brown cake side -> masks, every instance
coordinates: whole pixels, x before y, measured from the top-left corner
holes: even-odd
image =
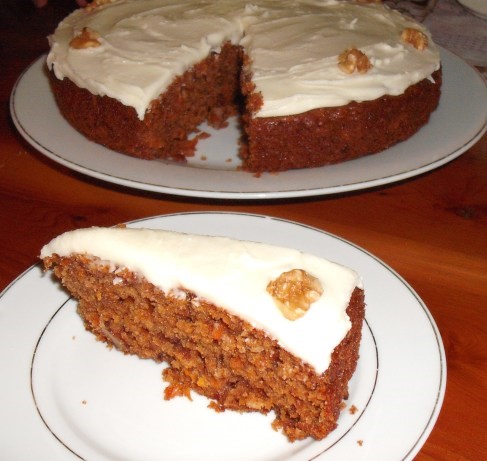
[[[50,72],[51,86],[61,113],[72,126],[88,138],[113,150],[143,159],[168,159],[183,161],[194,154],[198,138],[194,134],[201,123],[207,121],[214,127],[223,127],[229,116],[238,113],[241,91],[246,99],[246,108],[242,116],[243,136],[240,148],[243,169],[255,173],[284,171],[292,169],[317,167],[342,162],[382,151],[393,145],[410,137],[426,124],[439,102],[441,87],[441,69],[435,72],[430,79],[425,79],[409,88],[399,96],[384,96],[374,101],[354,102],[338,107],[315,109],[302,114],[278,117],[257,118],[252,116],[262,104],[261,95],[255,94],[250,75],[241,74],[242,48],[226,43],[220,53],[214,53],[176,79],[162,95],[152,103],[144,119],[140,121],[134,109],[112,98],[96,96],[67,79],[59,80]]]
[[[52,90],[61,113],[71,125],[89,139],[116,151],[143,159],[164,159],[183,160],[188,156],[194,155],[197,138],[188,138],[204,120],[216,128],[223,126],[229,116],[237,113],[237,103],[239,96],[238,85],[241,56],[241,49],[228,43],[222,46],[220,53],[212,53],[207,58],[176,78],[168,88],[157,100],[153,101],[143,120],[139,119],[134,108],[126,106],[117,100],[106,96],[100,97],[76,85],[67,78],[59,81],[52,72],[49,73]]]
[[[387,95],[372,101],[354,102],[338,107],[315,109],[302,114],[279,117],[257,118],[252,116],[262,103],[261,98],[254,91],[250,75],[243,76],[243,88],[247,98],[247,112],[244,116],[245,140],[241,153],[245,169],[252,172],[281,171],[292,169],[315,167],[342,162],[382,151],[401,141],[408,139],[428,122],[430,115],[436,108],[439,103],[442,77],[440,69],[433,74],[431,79],[425,79],[410,87],[402,94],[398,96]]]
[[[46,268],[50,268],[79,302],[78,308],[87,328],[101,340],[127,353],[168,363],[163,376],[170,383],[166,390],[166,398],[189,394],[191,389],[213,400],[211,407],[217,410],[257,411],[262,413],[275,412],[274,428],[281,429],[291,441],[311,437],[322,439],[336,427],[343,399],[348,398],[348,382],[355,370],[358,358],[364,312],[364,293],[356,287],[347,309],[353,327],[333,352],[330,367],[322,375],[317,375],[314,369],[282,348],[263,331],[253,328],[250,324],[214,305],[197,299],[195,294],[186,291],[184,298],[166,294],[142,278],[125,269],[115,272],[95,259],[84,256],[60,257],[54,255],[43,260]]]

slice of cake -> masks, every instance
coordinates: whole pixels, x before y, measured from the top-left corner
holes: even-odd
[[[335,263],[292,249],[224,238],[184,234],[158,230],[122,228],[86,228],[62,234],[43,247],[40,257],[79,302],[78,310],[87,328],[99,339],[126,353],[167,363],[163,378],[169,383],[165,390],[166,399],[181,395],[189,396],[192,389],[212,400],[210,406],[219,411],[225,410],[275,412],[274,428],[281,429],[291,441],[308,437],[322,439],[336,427],[343,400],[348,397],[348,383],[356,368],[364,313],[364,294],[359,276],[352,270]]]
[[[143,159],[169,159],[183,161],[194,154],[199,126],[203,121],[220,128],[230,115],[240,113],[243,128],[240,149],[243,169],[257,173],[314,167],[341,162],[381,151],[411,136],[427,123],[440,98],[441,68],[439,51],[424,26],[376,2],[324,0],[198,0],[96,0],[86,7],[75,11],[61,22],[49,39],[51,46],[47,61],[52,88],[61,113],[83,135],[114,150]]]

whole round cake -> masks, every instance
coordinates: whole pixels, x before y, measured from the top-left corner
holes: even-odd
[[[96,0],[86,7],[75,11],[60,23],[50,40],[51,48],[47,61],[53,91],[62,114],[75,128],[87,137],[116,151],[144,159],[167,159],[183,161],[193,155],[199,137],[198,126],[205,121],[215,127],[224,127],[229,116],[239,114],[242,127],[240,150],[243,169],[259,173],[320,166],[344,161],[381,151],[410,137],[426,123],[438,104],[441,85],[441,66],[439,52],[427,30],[413,20],[377,2],[322,0],[221,0],[217,1],[203,0]]]

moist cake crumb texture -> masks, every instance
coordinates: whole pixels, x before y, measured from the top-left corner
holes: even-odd
[[[150,282],[140,273],[85,252],[60,255],[63,251],[51,244],[44,248],[41,254],[45,267],[52,270],[78,302],[78,310],[88,330],[101,340],[125,353],[168,364],[163,373],[168,384],[165,390],[166,400],[178,396],[188,396],[194,391],[211,399],[210,407],[217,411],[234,410],[243,412],[254,411],[263,413],[274,412],[273,429],[280,430],[292,441],[311,437],[322,439],[336,427],[343,402],[348,396],[348,383],[355,370],[358,358],[364,312],[364,293],[359,281],[353,283],[343,307],[350,324],[345,334],[332,349],[329,364],[325,370],[321,372],[285,347],[264,328],[258,328],[249,321],[183,287],[166,291]],[[299,320],[287,320],[292,325]]]

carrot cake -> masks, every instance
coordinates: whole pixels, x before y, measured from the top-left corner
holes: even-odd
[[[223,127],[230,115],[240,114],[242,133],[240,148],[241,168],[253,172],[278,171],[319,166],[341,162],[381,151],[412,136],[426,123],[439,102],[441,83],[441,66],[439,52],[425,27],[377,2],[324,0],[200,0],[97,0],[85,7],[75,11],[62,21],[51,36],[47,64],[54,94],[61,113],[83,135],[116,151],[144,159],[168,159],[182,161],[193,155],[199,138],[198,127],[204,121],[215,127]]]
[[[352,270],[321,258],[292,249],[219,237],[184,234],[160,230],[121,228],[86,228],[62,234],[43,247],[40,257],[78,301],[78,310],[87,328],[101,340],[126,353],[168,363],[163,376],[168,383],[164,393],[167,399],[180,395],[189,396],[192,390],[211,399],[211,407],[218,411],[230,410],[275,413],[273,427],[282,431],[292,441],[309,437],[322,439],[336,427],[343,400],[348,397],[348,383],[356,368],[364,313],[364,293],[360,277]]]

